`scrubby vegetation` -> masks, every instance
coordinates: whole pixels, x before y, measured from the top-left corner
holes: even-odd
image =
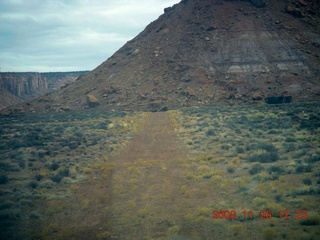
[[[187,109],[177,114],[176,119],[181,125],[179,132],[190,151],[193,158],[204,159],[198,163],[208,166],[207,172],[213,171],[211,178],[217,178],[217,171],[221,170],[227,173],[219,176],[218,192],[224,192],[223,196],[215,200],[217,209],[243,209],[247,207],[255,211],[271,209],[275,218],[280,218],[279,210],[288,209],[292,212],[303,209],[313,212],[319,212],[319,196],[320,190],[318,177],[320,169],[319,163],[320,159],[320,103],[301,103],[301,104],[265,105],[254,107],[250,106],[236,107],[221,107],[215,106],[211,108],[195,109]],[[262,234],[261,238],[269,239],[302,238],[306,235],[311,239],[319,238],[320,233],[314,229],[292,230],[293,235],[289,233],[283,234],[290,229],[297,228],[298,221],[294,221],[282,228],[275,224],[270,227],[266,226],[261,230]],[[310,220],[303,219],[300,224],[309,226],[318,225],[318,218],[311,214]],[[230,227],[236,230],[235,236],[241,234],[238,225]],[[218,202],[224,202],[223,206]]]
[[[1,186],[0,199],[2,210],[0,216],[0,227],[3,234],[10,239],[10,234],[14,234],[13,227],[20,221],[24,222],[28,219],[38,219],[42,216],[36,212],[34,202],[43,200],[64,198],[70,195],[73,186],[88,178],[91,172],[102,162],[108,161],[109,157],[118,153],[123,147],[125,142],[131,138],[135,115],[123,112],[96,111],[88,112],[60,113],[48,115],[39,115],[29,114],[21,116],[0,117],[0,182]]]
[[[110,230],[113,225],[120,233],[122,229],[146,229],[150,226],[156,226],[158,231],[146,231],[144,239],[179,239],[183,236],[191,236],[195,239],[209,239],[213,236],[229,239],[317,239],[320,235],[319,226],[320,164],[320,103],[299,104],[225,107],[217,106],[210,108],[188,109],[170,112],[171,122],[181,140],[189,151],[187,159],[168,159],[168,162],[149,159],[131,159],[121,162],[109,161],[123,149],[135,130],[140,126],[143,118],[148,113],[125,113],[94,111],[79,113],[59,113],[45,116],[31,115],[0,118],[0,201],[0,223],[8,238],[15,238],[12,229],[21,223],[38,223],[46,219],[48,224],[38,232],[27,232],[26,236],[31,236],[35,239],[43,239],[47,236],[54,236],[61,239],[76,239],[77,234],[81,234],[76,228],[63,227],[65,214],[75,208],[81,212],[88,210],[91,206],[100,205],[98,211],[103,213],[106,227],[96,230],[96,239],[110,239],[119,237]],[[69,198],[84,182],[89,190],[91,178],[101,182],[101,188],[89,191],[97,195],[84,194],[78,199]],[[212,219],[213,210],[225,212],[233,210],[238,214],[236,219]],[[165,215],[169,199],[171,204],[180,207],[171,215]],[[44,210],[38,203],[49,202],[49,208]],[[113,185],[106,192],[105,185],[111,181]],[[114,226],[109,217],[110,213],[118,225]],[[285,221],[286,211],[290,212],[289,219]],[[308,212],[308,218],[304,217],[303,209]],[[232,216],[231,212],[224,216]]]

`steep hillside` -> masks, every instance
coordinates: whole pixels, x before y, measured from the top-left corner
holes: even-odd
[[[237,104],[263,101],[265,97],[275,95],[291,95],[294,101],[312,101],[320,99],[320,39],[319,2],[314,0],[265,1],[265,6],[259,8],[247,1],[188,0],[184,0],[177,4],[164,10],[164,14],[150,24],[136,37],[128,42],[111,57],[91,72],[80,78],[76,82],[61,90],[32,102],[31,109],[42,110],[72,109],[94,107],[99,105],[114,109],[164,110],[178,108],[184,106],[209,105],[215,103]]]

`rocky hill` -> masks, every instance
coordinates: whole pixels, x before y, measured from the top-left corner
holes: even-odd
[[[261,102],[268,96],[291,95],[294,101],[318,101],[320,96],[320,3],[316,0],[289,0],[285,1],[271,0],[260,1],[182,0],[180,3],[165,9],[163,14],[155,21],[151,23],[136,37],[128,42],[111,57],[91,72],[81,77],[74,83],[54,93],[38,99],[29,106],[24,106],[23,110],[38,110],[55,111],[61,109],[76,109],[103,106],[114,109],[132,110],[133,109],[158,111],[186,106],[209,105],[219,103],[236,104]]]
[[[52,92],[73,82],[81,75],[87,73],[87,71],[79,71],[77,72],[51,72],[47,73],[29,72],[4,72],[0,73],[0,109],[22,102],[29,101],[40,96],[42,96],[50,92]]]

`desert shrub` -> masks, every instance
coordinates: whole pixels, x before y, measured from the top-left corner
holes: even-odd
[[[11,208],[15,206],[15,203],[9,200],[7,200],[3,202],[0,204],[0,210],[7,209]]]
[[[58,173],[54,175],[50,178],[53,182],[57,183],[60,183],[63,178],[63,176]]]
[[[244,151],[245,151],[243,147],[238,147],[240,146],[236,147],[236,152],[239,154],[244,153]]]
[[[40,174],[36,174],[35,177],[36,180],[39,181],[44,178],[44,176]]]
[[[312,184],[312,180],[309,178],[305,178],[302,180],[303,184],[307,185],[311,185]]]
[[[274,199],[278,202],[280,202],[282,199],[282,195],[278,194],[277,193],[274,197]]]
[[[310,186],[305,186],[301,187],[297,189],[293,192],[293,195],[294,197],[300,195],[316,195],[320,193],[320,189],[317,189]]]
[[[275,152],[264,152],[260,153],[254,153],[247,156],[247,161],[252,162],[258,162],[263,163],[274,162],[278,160],[279,158],[278,154]]]
[[[59,171],[59,174],[63,176],[64,177],[65,177],[69,176],[70,172],[68,168],[66,168],[64,169]]]
[[[212,129],[210,129],[206,131],[206,136],[211,136],[215,135],[215,131]]]
[[[307,154],[307,150],[303,149],[304,150],[301,150],[297,152],[294,154],[293,153],[293,158],[298,159],[306,155]]]
[[[310,164],[304,165],[300,164],[302,165],[298,165],[295,170],[297,174],[298,173],[311,172],[312,170],[312,166]]]
[[[228,173],[232,173],[236,170],[234,168],[230,167],[228,167],[227,170]]]
[[[230,146],[226,144],[222,145],[221,144],[221,149],[225,150],[229,150],[230,148]]]
[[[37,212],[33,211],[31,213],[30,211],[29,217],[32,219],[38,219],[42,216]]]
[[[257,174],[264,170],[264,167],[262,165],[258,164],[254,164],[250,170],[249,171],[250,174],[253,175]]]
[[[304,143],[300,143],[298,147],[299,149],[312,148],[312,144],[308,142],[302,142]]]
[[[8,221],[12,221],[15,220],[20,219],[21,215],[21,210],[19,209],[6,209],[0,212],[0,222],[1,224],[8,223]]]
[[[275,130],[273,129],[271,130],[270,130],[266,133],[269,134],[275,134],[279,133]]]
[[[306,158],[305,161],[307,163],[314,163],[318,161],[320,161],[320,155],[318,154],[313,154],[313,155]]]
[[[294,143],[284,143],[283,146],[285,150],[286,153],[291,152],[296,150],[296,147]]]
[[[5,162],[0,162],[0,169],[6,171],[8,171],[11,167],[9,166],[11,165]]]
[[[44,188],[51,189],[56,183],[49,179],[42,181],[41,185],[40,186]]]
[[[50,170],[54,171],[58,169],[59,168],[59,164],[57,163],[53,163],[49,165],[48,168]]]
[[[284,170],[282,166],[272,165],[274,166],[269,167],[268,170],[269,174],[276,173],[280,174],[284,172]]]
[[[5,175],[0,175],[0,184],[6,184],[8,181],[8,177]]]
[[[69,169],[67,168],[62,170],[61,170],[56,174],[51,177],[51,179],[53,182],[60,183],[61,181],[64,177],[68,177],[69,175]]]
[[[291,136],[285,138],[285,142],[296,142],[296,139],[293,137],[289,137]]]
[[[33,189],[38,187],[38,183],[33,181],[32,181],[26,185],[29,186],[27,187],[33,188]]]
[[[302,225],[311,226],[320,225],[320,216],[315,214],[316,215],[312,215],[308,216],[308,218],[304,220],[303,220],[299,223]]]

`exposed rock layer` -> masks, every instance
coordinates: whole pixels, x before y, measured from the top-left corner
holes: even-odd
[[[46,94],[53,91],[65,86],[73,82],[81,75],[88,71],[80,71],[78,72],[52,72],[48,73],[28,72],[6,72],[0,73],[0,109],[13,105],[17,103],[27,101]]]

